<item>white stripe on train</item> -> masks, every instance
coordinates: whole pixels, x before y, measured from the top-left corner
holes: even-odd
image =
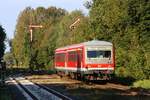
[[[84,71],[97,70],[114,70],[114,68],[113,67],[107,68],[74,68],[66,67],[68,68],[62,67],[57,67],[56,65],[55,69],[62,70],[69,70],[76,71],[77,70]]]

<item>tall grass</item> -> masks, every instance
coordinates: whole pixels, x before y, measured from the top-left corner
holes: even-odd
[[[146,89],[150,89],[150,80],[140,80],[138,81],[137,81],[133,83],[133,87],[137,88],[140,87]]]

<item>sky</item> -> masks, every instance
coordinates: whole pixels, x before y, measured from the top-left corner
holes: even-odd
[[[31,6],[29,7],[35,8],[41,6],[47,8],[51,6],[57,6],[55,7],[66,9],[66,10],[71,12],[72,11],[78,9],[79,11],[79,9],[86,13],[87,13],[87,11],[85,7],[83,5],[86,0],[2,0],[0,4],[0,13],[1,11],[0,19],[0,23],[5,30],[7,34],[8,39],[9,38],[13,38],[13,34],[14,34],[15,27],[19,13],[25,9],[25,8]]]
[[[58,8],[62,8],[65,9],[70,12],[74,10],[82,10],[86,15],[88,12],[88,10],[82,5],[88,0],[2,0],[0,4],[0,10],[1,14],[0,17],[0,26],[1,24],[3,28],[4,28],[8,38],[11,39],[12,39],[14,34],[15,28],[17,21],[18,16],[20,12],[24,10],[25,8],[31,6],[29,7],[35,8],[41,6],[47,8],[51,6],[54,6]]]

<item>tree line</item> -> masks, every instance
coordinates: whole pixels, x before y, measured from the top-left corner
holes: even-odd
[[[149,32],[150,28],[150,0],[93,0],[90,2],[86,2],[85,5],[86,8],[89,9],[89,14],[85,15],[82,11],[78,10],[73,11],[69,12],[63,9],[54,7],[45,8],[43,7],[39,7],[35,9],[28,7],[21,12],[18,18],[14,38],[10,41],[11,47],[11,56],[14,59],[12,64],[22,67],[27,67],[32,66],[32,69],[49,69],[53,68],[54,52],[56,48],[76,43],[78,43],[95,39],[100,40],[104,40],[112,42],[114,44],[116,52],[116,74],[119,76],[128,77],[132,77],[138,79],[144,79],[150,78],[150,36]],[[43,25],[43,28],[39,29],[33,29],[33,38],[32,47],[31,49],[29,26],[31,24]],[[74,29],[71,30],[69,27],[76,19],[80,18],[80,22],[76,25]]]
[[[5,42],[6,34],[4,29],[0,24],[0,63],[2,59],[3,60],[4,53],[5,49]]]

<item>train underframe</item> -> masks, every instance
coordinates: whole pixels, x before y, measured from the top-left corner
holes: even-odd
[[[73,71],[63,70],[59,70],[58,72],[57,70],[57,74],[61,77],[66,76],[68,76],[73,79],[82,80],[111,80],[112,79],[114,75],[114,71],[112,70],[98,70],[84,71]]]

